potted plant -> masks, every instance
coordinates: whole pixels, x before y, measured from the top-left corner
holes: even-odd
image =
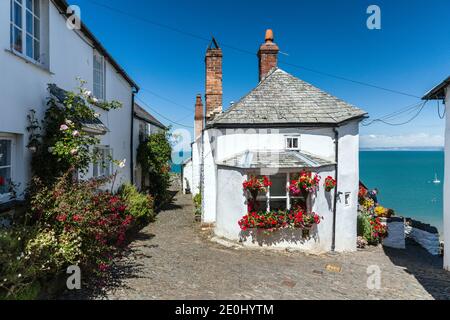
[[[331,192],[336,186],[336,180],[334,179],[330,176],[327,176],[324,183],[325,191],[327,192]]]
[[[302,230],[302,237],[305,238],[309,238],[311,228],[316,224],[319,224],[322,218],[317,214],[313,212],[306,212],[302,210],[301,210],[289,215],[289,219],[290,217],[292,221],[291,224],[292,224],[294,228],[301,228]]]
[[[303,170],[300,174],[298,180],[295,180],[291,181],[290,190],[292,192],[299,194],[301,194],[305,199],[306,200],[309,195],[309,193],[314,192],[318,189],[319,184],[320,180],[320,176],[314,173]]]
[[[255,206],[258,194],[261,192],[267,192],[268,188],[272,185],[272,183],[268,177],[264,176],[259,178],[255,176],[249,176],[251,177],[247,180],[243,182],[243,189],[249,193],[250,195],[250,200],[249,207],[250,211],[256,208],[255,207]]]

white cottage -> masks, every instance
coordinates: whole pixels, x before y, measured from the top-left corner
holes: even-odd
[[[81,30],[72,30],[66,26],[68,4],[63,0],[1,0],[0,5],[0,153],[0,203],[10,200],[7,184],[9,180],[21,184],[19,192],[23,190],[30,178],[30,165],[31,152],[26,147],[28,143],[27,115],[31,109],[35,109],[37,118],[42,119],[46,106],[46,100],[49,95],[48,84],[53,84],[51,92],[59,98],[63,97],[64,90],[75,90],[78,84],[77,76],[87,81],[87,87],[98,99],[115,100],[122,102],[122,108],[108,112],[98,107],[99,121],[94,127],[88,128],[100,137],[101,143],[97,147],[103,151],[105,162],[109,162],[107,155],[112,154],[114,159],[127,159],[127,167],[119,173],[118,181],[124,182],[132,180],[134,163],[133,136],[133,107],[134,95],[139,89],[136,84],[110,55],[85,25],[81,24]],[[89,176],[106,175],[114,170],[112,163],[108,166],[91,166]]]
[[[188,162],[185,174],[193,194],[202,192],[202,223],[214,225],[215,235],[234,241],[240,241],[247,245],[269,245],[273,247],[288,247],[316,252],[356,250],[357,199],[359,178],[359,123],[366,116],[365,112],[299,79],[277,67],[278,46],[273,42],[273,33],[268,29],[264,43],[258,51],[259,63],[259,82],[256,87],[226,111],[222,111],[222,52],[214,38],[206,53],[206,72],[205,117],[201,97],[197,96],[195,118],[195,140],[192,145],[192,161]],[[288,191],[290,179],[304,169],[318,174],[323,178],[318,192],[305,199],[309,210],[317,213],[324,218],[308,239],[304,239],[297,233],[278,234],[266,241],[257,234],[245,234],[238,225],[238,220],[247,213],[247,199],[241,184],[252,175],[267,175],[273,183],[266,194],[258,197],[259,204],[268,210],[287,209],[297,200]],[[331,192],[324,192],[323,181],[328,175],[337,180],[337,188]]]
[[[450,271],[450,115],[447,109],[446,112],[445,145],[445,169],[444,192],[444,198],[443,196],[444,206],[443,222],[444,232],[444,241],[446,245],[444,247],[444,269]],[[450,104],[450,76],[428,92],[423,98],[425,100],[435,100],[442,101],[446,109]]]

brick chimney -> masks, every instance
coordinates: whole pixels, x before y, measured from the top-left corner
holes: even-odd
[[[278,46],[274,42],[274,37],[272,29],[267,29],[265,36],[265,43],[261,45],[261,46],[258,52],[259,64],[259,81],[261,81],[269,72],[272,68],[277,67],[277,57],[279,50]]]
[[[206,68],[206,89],[205,96],[206,112],[206,116],[207,120],[212,119],[216,113],[222,113],[222,93],[223,95],[222,86],[222,51],[213,37],[211,42],[206,52],[205,62]]]
[[[195,139],[197,139],[201,134],[204,127],[203,105],[202,100],[201,94],[197,94],[196,98],[195,109],[195,121],[194,125],[195,135]]]

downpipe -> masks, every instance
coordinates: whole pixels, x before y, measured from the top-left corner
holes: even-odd
[[[335,254],[336,234],[336,222],[337,204],[337,200],[339,195],[338,190],[339,183],[338,178],[338,174],[339,174],[338,170],[339,148],[339,133],[338,129],[334,126],[333,130],[335,137],[335,174],[336,186],[334,189],[333,213],[332,232],[332,237],[331,252]]]

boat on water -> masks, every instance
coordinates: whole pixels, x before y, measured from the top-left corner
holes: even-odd
[[[435,179],[433,181],[434,184],[439,184],[442,182],[438,179],[437,174],[435,174]]]

